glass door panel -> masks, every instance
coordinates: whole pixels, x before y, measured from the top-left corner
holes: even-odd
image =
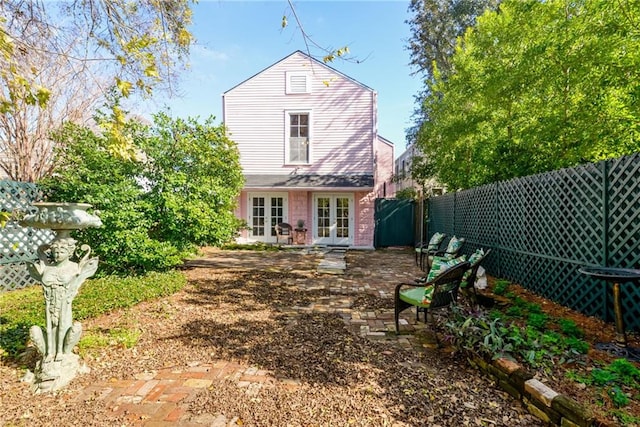
[[[320,238],[329,238],[331,233],[331,227],[330,204],[330,198],[326,197],[318,197],[316,205],[316,222],[317,236]]]
[[[265,197],[254,197],[251,199],[252,205],[252,211],[251,232],[252,236],[265,236]]]
[[[352,245],[354,229],[352,208],[353,204],[353,197],[349,195],[323,195],[314,195],[314,243],[332,245]]]
[[[251,228],[249,236],[252,240],[266,242],[276,242],[276,236],[274,227],[277,223],[284,222],[288,222],[288,198],[286,194],[266,193],[253,193],[248,196],[248,216],[247,221]]]
[[[275,229],[275,225],[282,222],[286,222],[284,219],[284,197],[271,197],[271,236],[276,236]]]

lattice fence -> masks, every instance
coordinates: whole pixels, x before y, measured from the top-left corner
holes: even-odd
[[[53,231],[22,227],[15,221],[9,221],[4,228],[0,228],[0,292],[22,288],[36,283],[30,277],[26,269],[26,262],[37,259],[37,249],[39,245],[49,242],[53,239],[54,235]],[[41,199],[41,194],[34,184],[24,183],[7,180],[0,180],[0,211],[30,213],[34,210],[31,203]]]
[[[584,265],[632,268],[640,268],[640,153],[612,160],[520,178],[429,199],[429,237],[436,231],[467,238],[463,252],[468,254],[479,247],[494,249],[484,265],[492,275],[509,279],[522,285],[538,294],[589,315],[594,315],[613,322],[612,296],[609,284],[580,274],[577,270]],[[640,330],[640,287],[629,283],[622,286],[622,303],[625,324],[628,330]]]

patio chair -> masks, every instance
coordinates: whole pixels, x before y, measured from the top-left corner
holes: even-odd
[[[439,274],[435,278],[420,285],[408,283],[401,283],[396,286],[394,294],[394,299],[395,307],[394,316],[396,331],[397,335],[399,332],[399,317],[400,313],[408,308],[416,306],[416,321],[419,321],[419,312],[424,311],[425,323],[427,323],[428,311],[447,307],[456,303],[460,284],[464,274],[470,267],[469,262],[464,261],[450,267]],[[434,332],[438,345],[440,344],[437,334],[434,327]],[[432,326],[435,326],[435,319],[431,314]]]
[[[434,252],[425,256],[423,261],[421,264],[421,269],[424,271],[430,271],[433,260],[435,256],[443,257],[449,259],[453,259],[457,257],[460,251],[463,246],[466,239],[464,238],[457,238],[456,236],[452,236],[447,245],[446,249],[437,251]],[[424,260],[426,260],[426,267],[425,269]]]
[[[287,223],[282,222],[275,225],[274,227],[276,235],[276,243],[279,244],[280,238],[285,239],[287,244],[293,244],[293,227]]]
[[[436,232],[432,236],[428,243],[423,242],[419,242],[415,247],[415,258],[416,266],[422,268],[423,264],[424,257],[430,254],[433,254],[438,251],[441,244],[444,240],[447,234]]]

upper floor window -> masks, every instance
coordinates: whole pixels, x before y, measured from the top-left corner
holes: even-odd
[[[286,94],[302,94],[311,93],[311,80],[308,74],[304,72],[286,72]]]
[[[286,153],[287,163],[299,163],[306,164],[310,162],[310,112],[287,112],[287,118],[288,138],[287,142]]]

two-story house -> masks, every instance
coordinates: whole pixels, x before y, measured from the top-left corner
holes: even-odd
[[[392,183],[394,148],[392,143],[377,134],[377,93],[372,89],[300,51],[297,51],[223,93],[223,120],[229,135],[239,148],[241,164],[246,181],[240,199],[236,215],[246,221],[249,228],[241,233],[240,242],[276,242],[274,225],[285,221],[295,227],[301,219],[305,224],[307,245],[341,245],[372,248],[374,238],[374,199],[394,196]]]

